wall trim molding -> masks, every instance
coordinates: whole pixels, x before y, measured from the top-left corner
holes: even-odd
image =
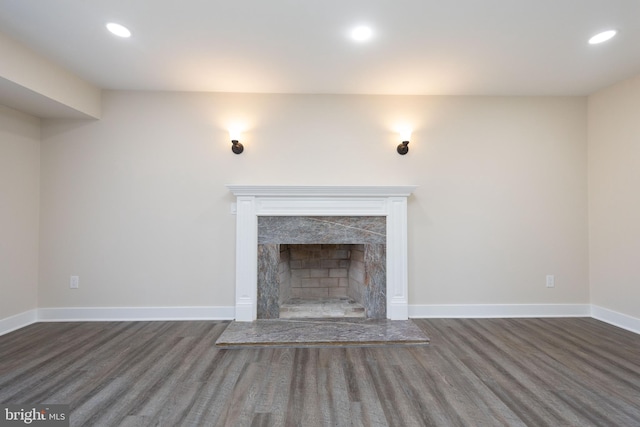
[[[621,313],[595,305],[591,305],[591,317],[604,322],[638,334],[640,334],[640,319]]]
[[[30,325],[38,321],[38,313],[37,309],[32,309],[0,320],[0,336],[22,328]]]
[[[443,304],[439,305],[409,305],[409,318],[507,318],[530,317],[591,317],[591,308],[589,304],[464,304],[456,305]]]
[[[202,307],[77,307],[55,308],[39,308],[38,313],[38,321],[50,322],[69,321],[175,321],[198,320],[232,320],[235,316],[235,308],[231,306],[206,306]]]

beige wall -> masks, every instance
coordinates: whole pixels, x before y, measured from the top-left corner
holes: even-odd
[[[40,120],[0,105],[0,320],[30,310],[37,308],[38,261],[39,171],[40,141]]]
[[[337,185],[416,184],[420,186],[409,202],[409,304],[520,303],[588,303],[586,98],[271,95],[104,92],[103,117],[100,121],[47,120],[43,122],[40,266],[40,307],[108,306],[232,306],[234,301],[235,217],[228,213],[233,199],[223,184],[318,184]],[[245,152],[238,157],[231,152],[227,128],[236,121],[244,123]],[[414,128],[408,156],[399,156],[394,149],[399,141],[395,127],[407,123]],[[80,275],[80,290],[70,290],[68,283],[70,274]],[[545,274],[556,274],[556,289],[545,288]]]
[[[640,124],[638,113],[640,109],[640,75],[589,96],[588,106],[589,116],[589,216],[590,252],[590,280],[592,299],[594,305],[635,317],[640,318]]]

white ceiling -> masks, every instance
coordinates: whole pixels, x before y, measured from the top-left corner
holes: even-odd
[[[631,0],[203,0],[0,0],[0,31],[21,42],[88,81],[106,89],[294,93],[423,94],[454,95],[584,95],[640,72],[640,1]],[[356,44],[346,37],[351,26],[366,22],[374,28],[375,38],[366,44]],[[589,36],[609,28],[619,29],[619,35],[608,43],[594,46],[586,44]],[[105,30],[105,22],[114,21],[128,26],[134,34],[130,39],[118,39]]]

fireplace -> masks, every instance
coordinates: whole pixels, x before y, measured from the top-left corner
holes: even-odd
[[[407,198],[416,186],[343,186],[339,187],[317,186],[267,186],[227,185],[231,192],[237,197],[236,264],[236,321],[245,321],[274,317],[273,310],[281,303],[279,291],[264,289],[258,290],[258,286],[276,286],[273,277],[277,273],[282,245],[308,244],[345,245],[364,249],[371,244],[371,254],[379,254],[384,247],[383,268],[379,268],[370,279],[371,288],[350,291],[357,293],[369,292],[369,300],[376,300],[369,310],[371,317],[385,317],[394,320],[404,320],[408,319],[407,278]],[[327,280],[328,285],[337,283],[340,289],[340,282]],[[264,277],[271,274],[271,280]],[[264,265],[269,260],[270,266]]]

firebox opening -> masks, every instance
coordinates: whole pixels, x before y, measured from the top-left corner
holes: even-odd
[[[366,317],[362,296],[365,279],[364,245],[346,244],[295,244],[295,245],[280,245],[280,257],[279,272],[281,276],[280,285],[281,300],[279,318]]]
[[[376,318],[386,318],[386,257],[384,244],[279,244],[277,245],[259,245],[259,252],[263,260],[271,259],[271,268],[262,268],[261,271],[272,272],[260,282],[272,282],[268,285],[258,289],[258,319],[279,318],[342,318],[347,317]]]

